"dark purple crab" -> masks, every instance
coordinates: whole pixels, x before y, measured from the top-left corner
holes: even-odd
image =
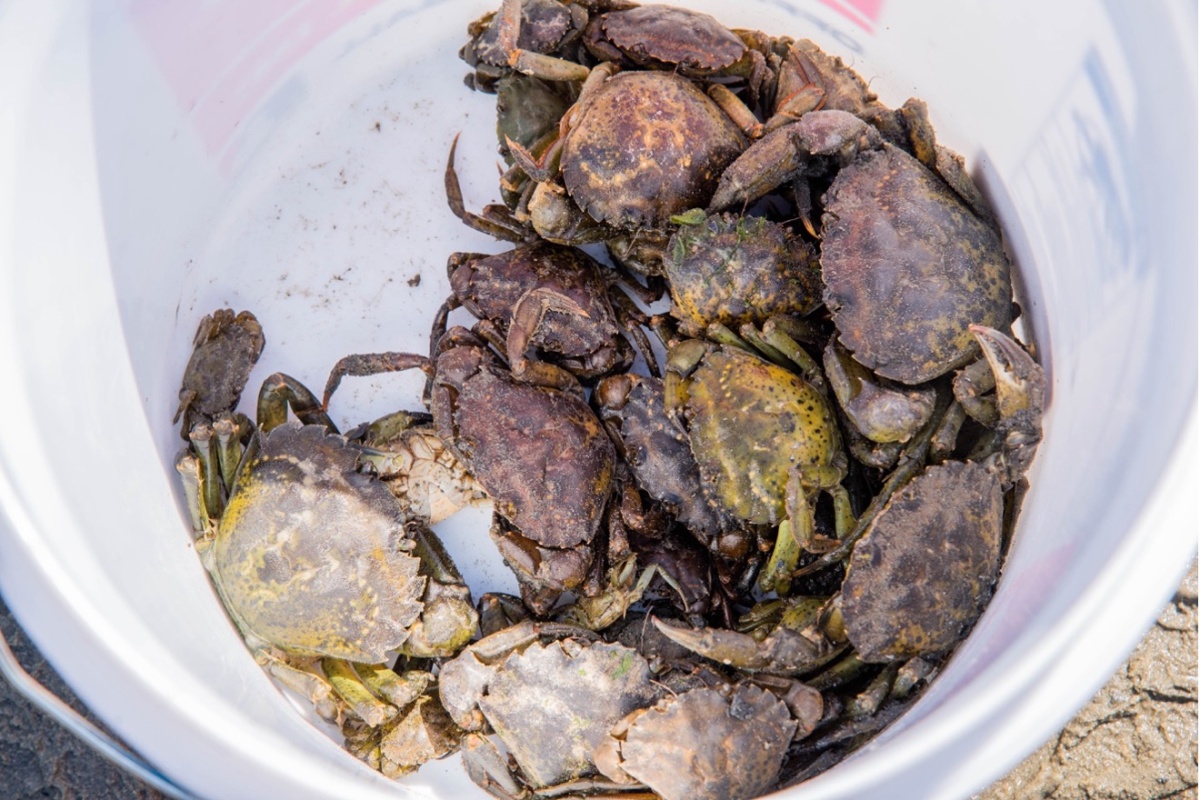
[[[347,356],[332,369],[325,391],[326,404],[344,375],[365,375],[419,368],[432,378],[430,408],[438,433],[493,500],[500,522],[498,544],[520,580],[555,592],[577,588],[586,578],[593,560],[592,543],[600,529],[613,484],[616,458],[614,448],[601,423],[579,393],[516,380],[485,342],[466,329],[454,326],[439,340],[434,358],[406,352]]]
[[[436,342],[444,332],[449,311],[461,305],[481,321],[499,349],[506,353],[512,373],[519,379],[568,389],[574,379],[587,381],[629,368],[634,356],[626,337],[635,341],[650,367],[656,368],[647,338],[638,326],[647,319],[613,281],[605,280],[605,269],[582,250],[538,241],[497,255],[454,253],[447,264],[452,294],[435,318],[432,339]]]

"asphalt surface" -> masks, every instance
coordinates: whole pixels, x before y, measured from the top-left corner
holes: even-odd
[[[1197,612],[1196,565],[1128,662],[1065,729],[1006,777],[974,800],[1160,800],[1197,797]],[[165,797],[110,763],[69,734],[0,680],[0,798],[7,800],[154,800]],[[26,671],[86,716],[87,711],[35,649],[0,602],[0,627]]]

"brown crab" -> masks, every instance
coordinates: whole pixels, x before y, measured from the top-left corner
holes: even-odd
[[[497,81],[512,74],[511,53],[517,49],[535,56],[557,56],[571,53],[589,19],[588,11],[583,5],[555,0],[506,0],[497,12],[489,12],[468,25],[469,40],[460,50],[459,57],[474,69],[467,79],[467,85],[480,91],[491,92],[496,90]]]
[[[497,540],[519,579],[556,591],[575,589],[585,580],[593,558],[591,546],[598,533],[612,488],[615,466],[615,450],[597,417],[578,393],[516,380],[485,342],[464,328],[452,327],[438,342],[434,359],[406,352],[347,356],[331,372],[325,391],[326,404],[344,375],[365,375],[419,368],[433,380],[430,404],[436,430],[492,499],[500,519]]]

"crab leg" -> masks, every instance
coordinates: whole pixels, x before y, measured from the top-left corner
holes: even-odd
[[[225,499],[218,456],[211,426],[207,424],[202,423],[196,425],[188,434],[192,450],[196,455],[200,468],[200,487],[203,500],[202,509],[210,522],[215,522],[224,510]]]
[[[804,167],[812,156],[832,156],[842,165],[848,164],[860,151],[880,147],[883,138],[876,129],[849,113],[831,110],[810,112],[797,122],[768,133],[742,153],[723,173],[709,206],[710,211],[752,202],[782,184]]]
[[[275,373],[265,380],[259,393],[257,416],[260,428],[266,433],[286,421],[288,407],[305,424],[322,425],[331,433],[338,433],[337,428],[325,412],[322,405],[307,387],[295,379],[283,373]]]
[[[375,728],[398,715],[399,709],[377,698],[366,686],[355,670],[354,666],[345,660],[326,657],[321,659],[321,667],[337,695],[346,702],[351,711],[369,725]]]
[[[979,325],[970,325],[969,329],[978,342],[995,377],[997,409],[1000,417],[996,430],[1003,436],[1003,450],[998,454],[1009,481],[1015,483],[1028,467],[1041,436],[1041,424],[1046,392],[1046,379],[1044,371],[1018,343],[998,330]]]
[[[812,671],[827,662],[831,656],[831,650],[823,644],[815,642],[799,632],[783,626],[777,627],[761,641],[747,634],[718,628],[692,629],[675,626],[653,617],[653,623],[667,638],[707,658],[748,671],[764,671],[778,674],[797,675]]]
[[[513,377],[521,381],[555,388],[568,392],[580,393],[581,389],[578,379],[568,371],[549,363],[525,358],[535,332],[541,325],[547,314],[552,312],[585,318],[589,316],[584,308],[566,296],[545,288],[534,288],[522,295],[513,308],[505,347]]]
[[[486,207],[484,216],[466,210],[460,185],[454,163],[459,134],[456,134],[451,147],[444,175],[444,182],[447,201],[453,213],[466,224],[473,229],[505,241],[520,242],[530,241],[533,235],[527,227],[511,217],[511,213],[507,207],[500,205],[493,205]]]
[[[417,368],[429,374],[433,373],[433,365],[431,359],[417,354],[392,352],[369,354],[357,354],[344,357],[338,361],[332,369],[325,387],[323,399],[320,405],[321,409],[327,409],[329,401],[344,376],[368,376],[388,372],[397,372]]]

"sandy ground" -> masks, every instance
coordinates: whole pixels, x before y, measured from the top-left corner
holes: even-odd
[[[1197,792],[1197,578],[1195,564],[1179,591],[1125,665],[1066,728],[1005,778],[972,800],[1157,800],[1161,798],[1196,798]],[[0,679],[0,797],[12,800],[157,800],[163,797],[112,765],[42,715]],[[73,697],[0,604],[0,626],[26,669],[45,685],[81,709]]]
[[[1158,800],[1164,798],[1195,798],[1197,794],[1197,572],[1195,563],[1173,599],[1128,660],[1084,709],[1056,736],[1003,779],[978,796],[977,800],[1024,800],[1031,797],[1058,800]]]

